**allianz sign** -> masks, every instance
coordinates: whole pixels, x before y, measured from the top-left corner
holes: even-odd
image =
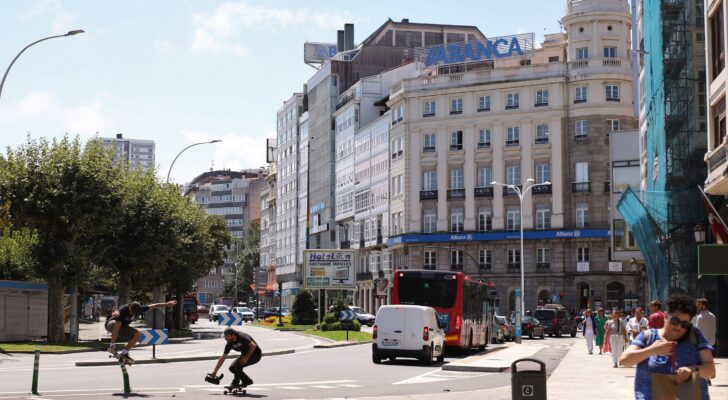
[[[517,37],[513,36],[510,41],[506,38],[500,38],[494,41],[486,40],[485,44],[479,41],[475,42],[459,43],[460,44],[453,43],[429,48],[427,56],[425,60],[425,66],[441,64],[461,63],[470,60],[470,61],[489,60],[493,58],[504,58],[516,55],[524,55]],[[508,51],[503,51],[507,45]]]

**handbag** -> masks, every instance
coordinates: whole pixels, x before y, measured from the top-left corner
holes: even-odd
[[[700,379],[695,372],[692,374],[690,379],[680,384],[676,384],[676,375],[671,374],[651,373],[652,395],[652,399],[669,400],[701,400],[701,388]]]

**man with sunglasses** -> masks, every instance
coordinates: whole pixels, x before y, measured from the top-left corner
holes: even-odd
[[[712,353],[713,348],[699,329],[694,328],[690,321],[697,312],[693,298],[685,294],[672,294],[668,300],[668,317],[663,328],[657,329],[650,329],[639,334],[631,343],[620,359],[621,364],[628,367],[637,365],[634,389],[636,399],[653,400],[652,391],[653,374],[663,374],[674,375],[674,382],[679,385],[689,381],[694,376],[698,379],[701,393],[701,400],[709,400],[707,380],[715,376],[715,366]]]

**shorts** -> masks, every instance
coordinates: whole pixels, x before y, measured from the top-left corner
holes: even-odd
[[[120,321],[114,320],[110,320],[105,323],[105,328],[107,332],[112,333],[115,324],[122,324],[117,338],[117,342],[129,342],[138,331],[128,325],[123,325]]]

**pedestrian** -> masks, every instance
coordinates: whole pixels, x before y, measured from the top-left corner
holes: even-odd
[[[649,303],[650,314],[649,317],[649,328],[659,329],[663,327],[665,323],[665,314],[661,310],[661,302],[658,300],[654,300]]]
[[[700,330],[706,338],[711,346],[715,347],[716,343],[716,327],[717,321],[715,315],[708,310],[708,300],[704,298],[698,298],[696,302],[697,315],[694,317],[693,322],[694,326]]]
[[[259,346],[253,338],[248,334],[228,327],[224,332],[224,337],[227,342],[223,353],[219,359],[213,371],[210,375],[215,376],[231,350],[239,351],[241,355],[231,363],[229,369],[234,375],[231,385],[225,388],[243,388],[253,384],[253,380],[243,371],[244,367],[253,365],[259,362],[262,356],[262,352]]]
[[[605,325],[606,334],[612,357],[613,365],[614,369],[618,367],[620,357],[624,349],[626,334],[626,327],[621,317],[621,313],[616,309],[611,315],[611,319],[606,322]]]
[[[627,332],[631,339],[636,338],[642,331],[647,330],[649,325],[648,320],[644,318],[642,308],[638,307],[634,309],[634,317],[630,318],[627,324]]]
[[[600,307],[597,311],[597,316],[595,317],[596,325],[596,344],[599,348],[599,354],[603,353],[604,344],[605,340],[605,324],[609,319],[605,315],[605,310]]]
[[[176,304],[175,300],[164,303],[159,303],[142,306],[139,302],[134,302],[126,304],[113,311],[107,318],[105,325],[105,329],[112,335],[108,352],[115,356],[119,355],[129,361],[135,361],[128,355],[129,351],[136,344],[140,337],[141,333],[130,326],[131,322],[148,310],[154,308],[167,308],[172,307]],[[127,342],[126,347],[119,353],[116,346],[117,341]]]
[[[587,309],[585,312],[585,316],[583,328],[583,336],[585,337],[588,351],[588,354],[593,354],[594,337],[595,337],[597,326],[597,322],[595,318],[591,309]]]
[[[620,358],[620,364],[629,367],[637,365],[634,388],[636,399],[653,400],[653,388],[661,389],[667,386],[668,390],[672,390],[676,384],[699,385],[694,389],[700,391],[700,399],[709,400],[707,380],[715,376],[715,366],[712,353],[713,349],[699,329],[693,329],[690,321],[697,312],[694,299],[689,295],[677,293],[670,296],[667,303],[668,318],[664,327],[659,329],[652,329],[639,333]],[[671,383],[666,385],[662,383],[667,377]],[[663,396],[655,395],[655,400],[659,400]]]

